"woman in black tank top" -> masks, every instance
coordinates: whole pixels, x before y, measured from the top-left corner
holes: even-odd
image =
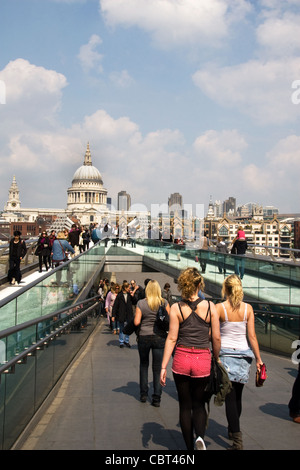
[[[198,292],[204,290],[204,284],[203,279],[198,270],[194,268],[188,268],[180,274],[178,281],[178,288],[184,300],[172,306],[170,312],[170,327],[165,346],[161,374],[161,385],[166,385],[166,368],[176,345],[172,367],[173,375],[178,394],[180,423],[184,440],[188,451],[193,451],[195,445],[198,450],[205,450],[204,437],[207,419],[204,392],[209,379],[211,358],[209,331],[212,325],[212,346],[214,357],[218,359],[221,341],[220,334],[219,319],[214,304],[198,298]]]

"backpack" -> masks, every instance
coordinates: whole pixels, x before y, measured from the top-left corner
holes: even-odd
[[[169,327],[169,315],[167,311],[164,303],[162,304],[161,304],[158,310],[156,315],[156,319],[154,325],[154,333],[161,337],[166,338],[168,333]]]

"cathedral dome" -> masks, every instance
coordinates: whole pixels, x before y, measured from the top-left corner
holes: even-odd
[[[95,214],[100,210],[107,210],[107,190],[103,188],[103,182],[101,174],[96,167],[92,166],[91,152],[88,144],[84,159],[83,165],[76,170],[73,176],[72,185],[67,191],[68,195],[67,210],[81,220],[81,224],[87,224],[94,221]]]
[[[72,181],[72,184],[80,182],[88,182],[100,184],[102,185],[103,183],[102,177],[99,171],[96,167],[92,166],[82,165],[82,166],[78,168],[74,174]]]
[[[72,185],[75,185],[79,183],[90,183],[99,185],[103,185],[102,177],[98,169],[92,165],[90,149],[88,144],[85,156],[83,165],[78,168],[75,172],[72,181]]]

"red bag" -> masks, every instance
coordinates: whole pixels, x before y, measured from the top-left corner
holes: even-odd
[[[255,383],[257,387],[262,387],[267,377],[266,369],[266,365],[264,364],[261,365],[260,371],[256,371],[256,379]]]

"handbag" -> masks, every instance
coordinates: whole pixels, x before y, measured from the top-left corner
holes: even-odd
[[[212,353],[211,360],[211,369],[208,383],[205,388],[205,401],[209,402],[212,396],[215,395],[215,399],[214,401],[215,405],[220,406],[224,403],[226,395],[232,390],[232,384],[230,380],[226,370],[223,364],[215,359]],[[212,324],[211,326],[211,338],[212,336]],[[209,307],[210,309],[210,302]]]
[[[262,387],[267,377],[266,369],[266,365],[263,363],[259,371],[257,369],[256,373],[255,382],[256,387]]]
[[[208,383],[206,386],[205,390],[205,394],[208,399],[210,399],[212,395],[216,395],[220,390],[222,386],[222,372],[219,366],[219,364],[216,360],[214,356],[212,354],[211,363],[211,369]]]
[[[155,321],[154,326],[154,333],[161,337],[166,338],[168,333],[169,327],[169,316],[164,304],[161,304],[157,312]]]
[[[124,334],[129,336],[134,333],[136,333],[137,337],[139,335],[140,325],[136,326],[134,323],[134,319],[132,319],[124,326],[123,331]]]

